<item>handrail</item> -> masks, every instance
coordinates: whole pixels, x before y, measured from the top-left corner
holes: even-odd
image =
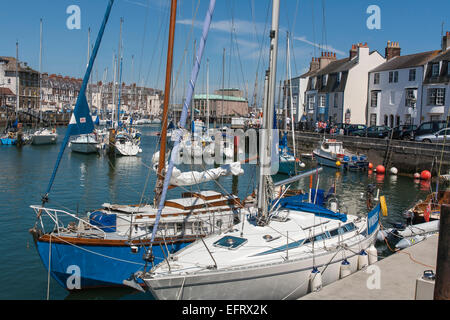
[[[75,215],[63,210],[46,208],[41,206],[34,205],[30,205],[30,207],[38,213],[40,219],[41,219],[40,214],[43,211],[45,211],[49,217],[53,220],[58,229],[65,227],[59,225],[58,214],[58,213],[62,213],[71,217],[101,232],[102,233],[104,238],[106,238],[106,232],[100,228],[92,224],[85,220],[81,219]],[[54,216],[50,213],[50,212],[54,212]],[[41,225],[43,225],[42,222],[41,220]]]

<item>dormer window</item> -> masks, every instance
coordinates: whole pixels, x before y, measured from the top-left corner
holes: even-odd
[[[342,73],[340,72],[338,73],[337,74],[337,84],[340,84],[341,80]]]
[[[323,75],[322,78],[322,86],[326,86],[327,80],[327,75]]]
[[[432,75],[430,76],[435,77],[439,76],[439,65],[437,62],[436,64],[432,64]]]

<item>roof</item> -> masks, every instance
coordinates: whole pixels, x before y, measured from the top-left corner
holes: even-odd
[[[450,61],[450,49],[447,50],[443,52],[443,53],[439,55],[435,58],[433,58],[430,62],[434,63],[446,60],[446,61]]]
[[[0,95],[14,95],[14,93],[8,88],[4,88],[0,87]]]
[[[209,94],[208,97],[209,100],[217,100],[232,101],[243,102],[247,102],[246,98],[230,96],[223,95],[225,96],[213,94]],[[207,99],[207,95],[205,94],[196,94],[195,96],[194,94],[194,99],[201,100],[205,100]]]
[[[0,56],[0,62],[5,62],[5,71],[16,71],[16,58],[12,57]],[[19,60],[18,71],[27,72],[37,72],[27,65],[25,66],[22,61],[21,63]]]
[[[426,64],[430,60],[437,56],[440,52],[440,50],[436,50],[432,51],[423,52],[409,55],[402,56],[398,56],[380,65],[374,69],[369,72],[376,72],[408,68],[422,66]]]

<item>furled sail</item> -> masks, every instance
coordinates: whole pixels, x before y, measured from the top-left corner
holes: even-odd
[[[191,171],[183,172],[177,168],[173,167],[171,176],[170,181],[170,186],[189,186],[207,182],[215,180],[222,176],[228,176],[232,175],[236,176],[241,175],[245,172],[244,171],[241,166],[241,162],[236,162],[227,164],[220,167],[207,170],[203,171]],[[159,152],[156,152],[152,159],[153,165],[153,169],[157,172],[157,167],[159,160]],[[166,162],[166,172],[168,168],[168,164]]]

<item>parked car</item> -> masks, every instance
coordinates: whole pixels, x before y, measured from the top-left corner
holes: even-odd
[[[365,137],[380,138],[387,138],[391,137],[389,135],[391,131],[391,128],[387,126],[383,125],[381,126],[371,126],[363,130],[358,130],[353,132],[352,135],[355,136]]]
[[[393,139],[410,140],[413,136],[414,135],[413,131],[417,129],[417,125],[402,125],[394,128],[393,134],[392,137]]]
[[[415,141],[420,142],[426,142],[430,143],[435,142],[443,142],[445,137],[445,141],[450,141],[450,128],[445,128],[435,133],[421,135],[415,137]]]
[[[425,122],[420,125],[414,132],[413,137],[423,136],[424,135],[429,134],[433,134],[437,132],[446,127],[447,122],[445,121],[428,121],[430,122]]]
[[[348,135],[354,135],[352,134],[356,131],[364,130],[368,127],[366,125],[360,124],[351,124],[346,128],[345,129],[345,134]]]

